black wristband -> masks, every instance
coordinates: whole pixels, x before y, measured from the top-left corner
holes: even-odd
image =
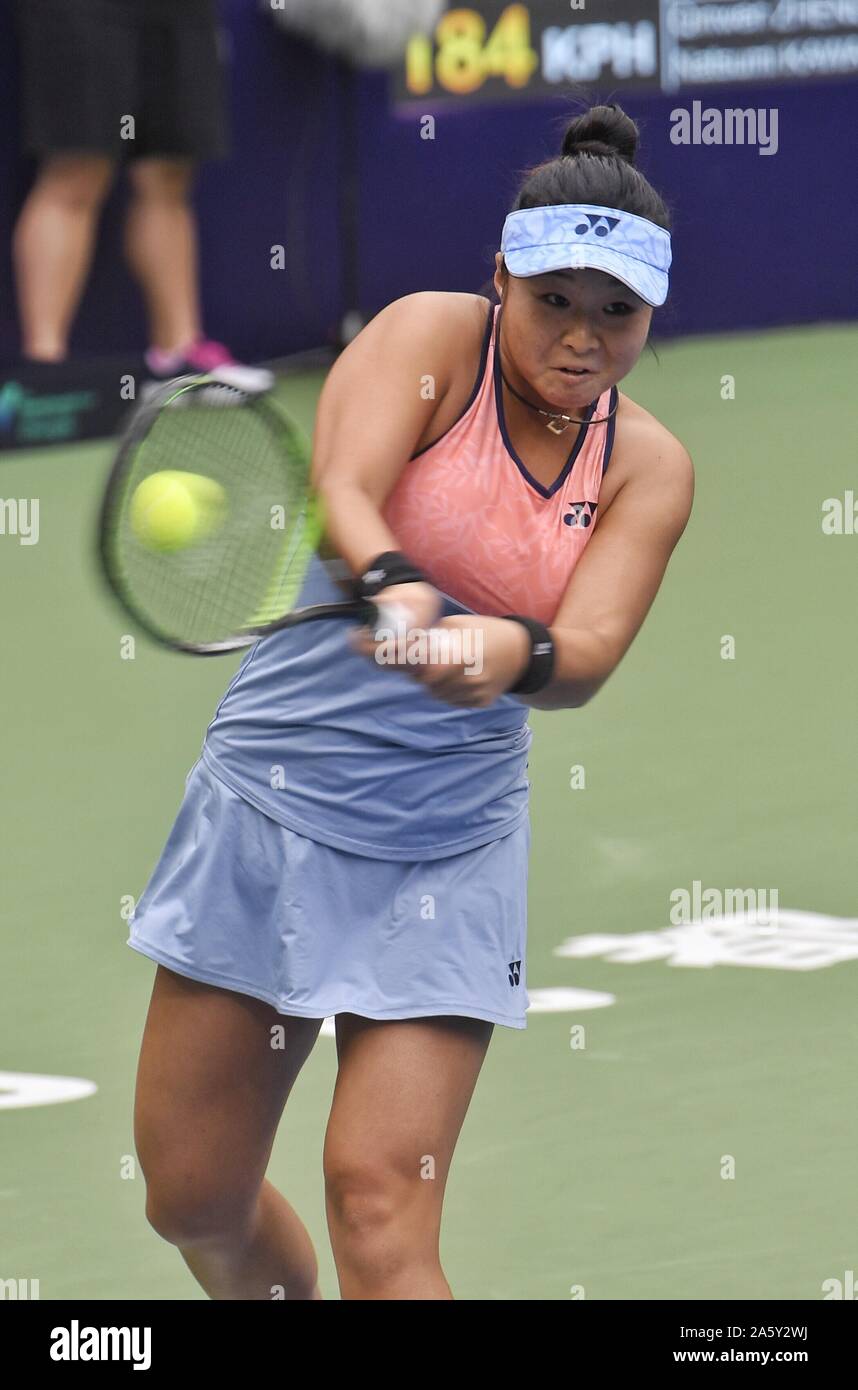
[[[353,581],[353,590],[355,598],[372,598],[385,587],[408,582],[429,582],[426,577],[403,553],[395,551],[382,553],[373,560],[364,573]]]
[[[554,667],[554,643],[548,627],[537,620],[519,615],[503,615],[505,619],[519,622],[528,630],[531,641],[531,652],[529,664],[515,685],[509,688],[507,694],[527,694],[534,693],[545,686],[552,678]]]

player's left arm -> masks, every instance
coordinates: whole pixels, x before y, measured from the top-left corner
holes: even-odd
[[[555,663],[551,682],[536,694],[515,697],[532,707],[545,710],[578,707],[589,701],[619,664],[639,630],[657,594],[671,555],[689,519],[694,491],[693,463],[682,443],[665,432],[647,463],[636,468],[611,501],[583,552],[549,629],[555,644]]]

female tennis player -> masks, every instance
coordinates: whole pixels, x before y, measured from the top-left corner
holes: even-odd
[[[669,430],[617,389],[645,347],[653,311],[667,297],[670,242],[665,204],[634,165],[638,128],[618,107],[598,106],[571,121],[560,156],[531,170],[505,223],[494,278],[498,304],[471,293],[408,294],[379,313],[339,357],[322,390],[314,439],[313,478],[326,507],[329,564],[315,558],[298,602],[342,601],[342,583],[407,612],[407,643],[347,620],[310,623],[268,635],[250,649],[216,710],[165,849],[138,906],[128,944],[159,962],[140,1057],[135,1123],[150,1223],[178,1249],[212,1299],[319,1298],[315,1252],[300,1218],[264,1175],[284,1104],[326,1016],[336,1016],[338,1072],[323,1154],[329,1231],[343,1299],[449,1299],[453,1296],[439,1262],[440,1212],[452,1155],[495,1024],[525,1028],[529,709],[572,709],[588,702],[618,664],[645,618],[689,514],[693,487],[690,456]],[[450,650],[434,649],[426,635],[446,633]]]

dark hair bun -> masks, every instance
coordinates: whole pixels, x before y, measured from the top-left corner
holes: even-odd
[[[635,123],[617,104],[595,106],[571,121],[565,133],[561,153],[565,156],[575,156],[581,154],[591,154],[609,158],[620,158],[633,166],[640,133]]]

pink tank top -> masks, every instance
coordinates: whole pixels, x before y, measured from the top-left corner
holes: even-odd
[[[488,315],[477,377],[469,400],[458,420],[438,439],[413,455],[381,510],[402,551],[425,572],[436,587],[476,613],[497,616],[516,612],[549,623],[553,620],[575,566],[595,527],[601,482],[613,445],[617,388],[610,388],[586,409],[583,418],[610,416],[606,422],[570,428],[570,452],[554,483],[547,488],[532,477],[514,449],[506,429],[498,344],[502,306],[496,305]]]

